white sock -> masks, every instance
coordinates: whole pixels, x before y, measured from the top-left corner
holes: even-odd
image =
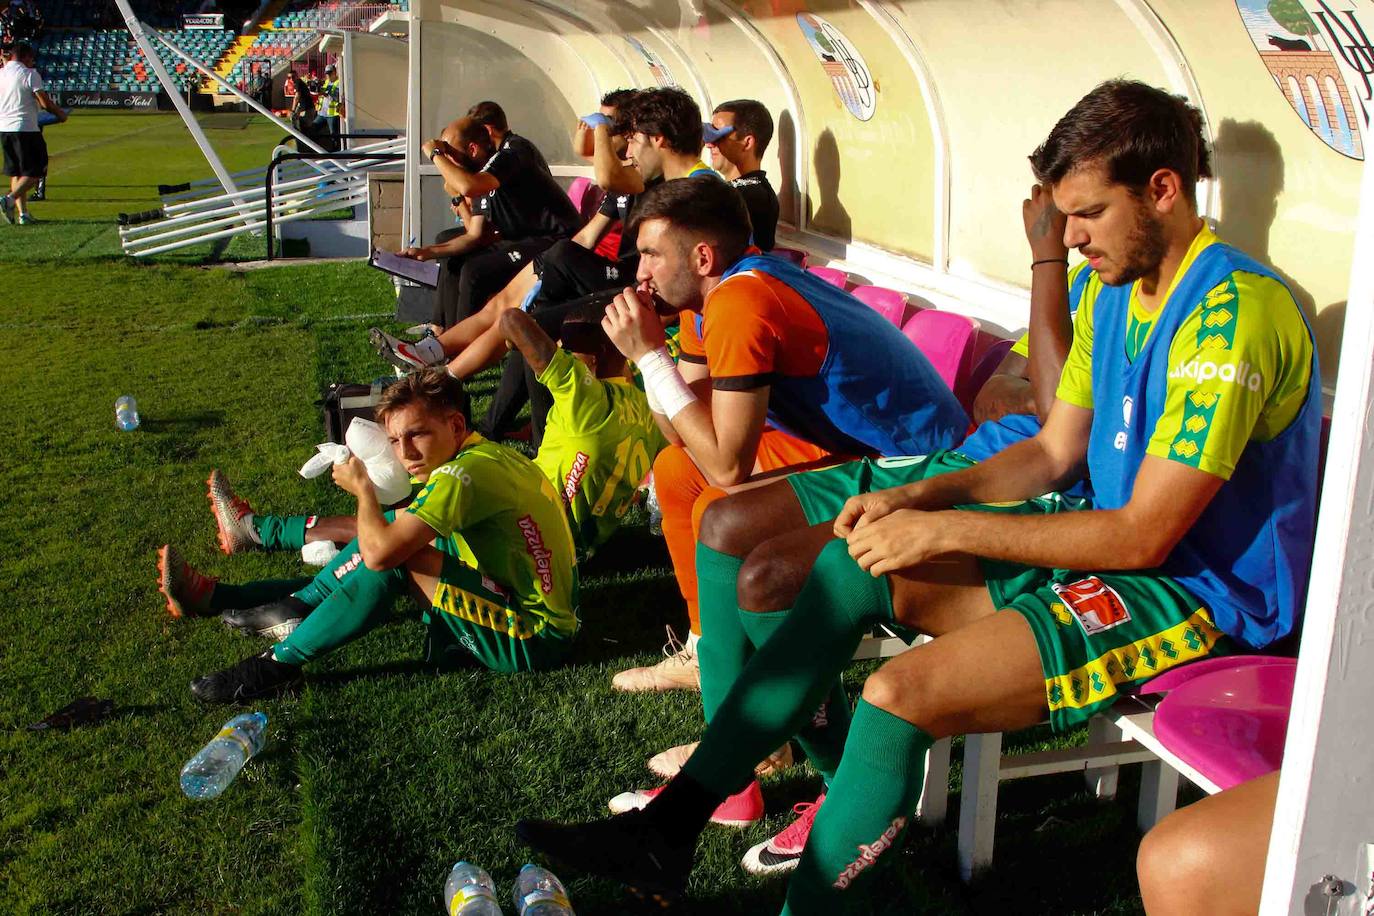
[[[242,521],[247,527],[251,538],[258,546],[262,546],[263,542],[253,522],[255,517],[253,513],[248,513],[242,517]]]
[[[436,337],[426,336],[411,344],[415,351],[421,355],[430,364],[438,364],[448,361],[442,345]]]

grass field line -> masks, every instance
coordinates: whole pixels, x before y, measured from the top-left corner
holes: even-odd
[[[123,134],[113,135],[104,139],[90,142],[77,146],[65,148],[59,152],[53,154],[52,158],[55,163],[64,157],[109,145],[112,143],[123,142],[146,133],[166,128],[167,123],[160,121],[140,130]],[[208,162],[205,167],[209,168]]]

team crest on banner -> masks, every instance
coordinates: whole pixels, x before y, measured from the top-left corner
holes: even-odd
[[[660,87],[678,86],[678,84],[667,65],[662,60],[662,59],[640,41],[632,36],[626,35],[625,39],[642,57]]]
[[[1090,636],[1113,628],[1131,620],[1130,612],[1120,594],[1096,576],[1089,577],[1067,584],[1052,582],[1051,588],[1073,615],[1086,634]]]
[[[1364,159],[1374,110],[1374,0],[1236,0],[1242,21],[1277,86],[1306,126],[1331,148],[1354,159]]]
[[[796,13],[796,20],[829,78],[838,96],[851,114],[863,122],[871,119],[876,109],[876,93],[870,70],[858,51],[839,30],[827,21],[810,13]]]

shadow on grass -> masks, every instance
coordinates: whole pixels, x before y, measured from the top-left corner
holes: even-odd
[[[307,674],[306,681],[311,688],[337,688],[361,679],[391,677],[403,675],[437,672],[435,666],[418,658],[398,660],[381,664],[344,670]]]
[[[188,414],[163,417],[146,418],[141,421],[142,428],[151,432],[169,432],[185,434],[190,432],[223,426],[226,417],[223,411],[214,410]]]

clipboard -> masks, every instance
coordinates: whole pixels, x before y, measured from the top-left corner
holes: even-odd
[[[405,258],[391,252],[374,249],[368,261],[369,265],[390,274],[430,288],[436,288],[440,269],[438,261],[419,261],[409,258]]]

